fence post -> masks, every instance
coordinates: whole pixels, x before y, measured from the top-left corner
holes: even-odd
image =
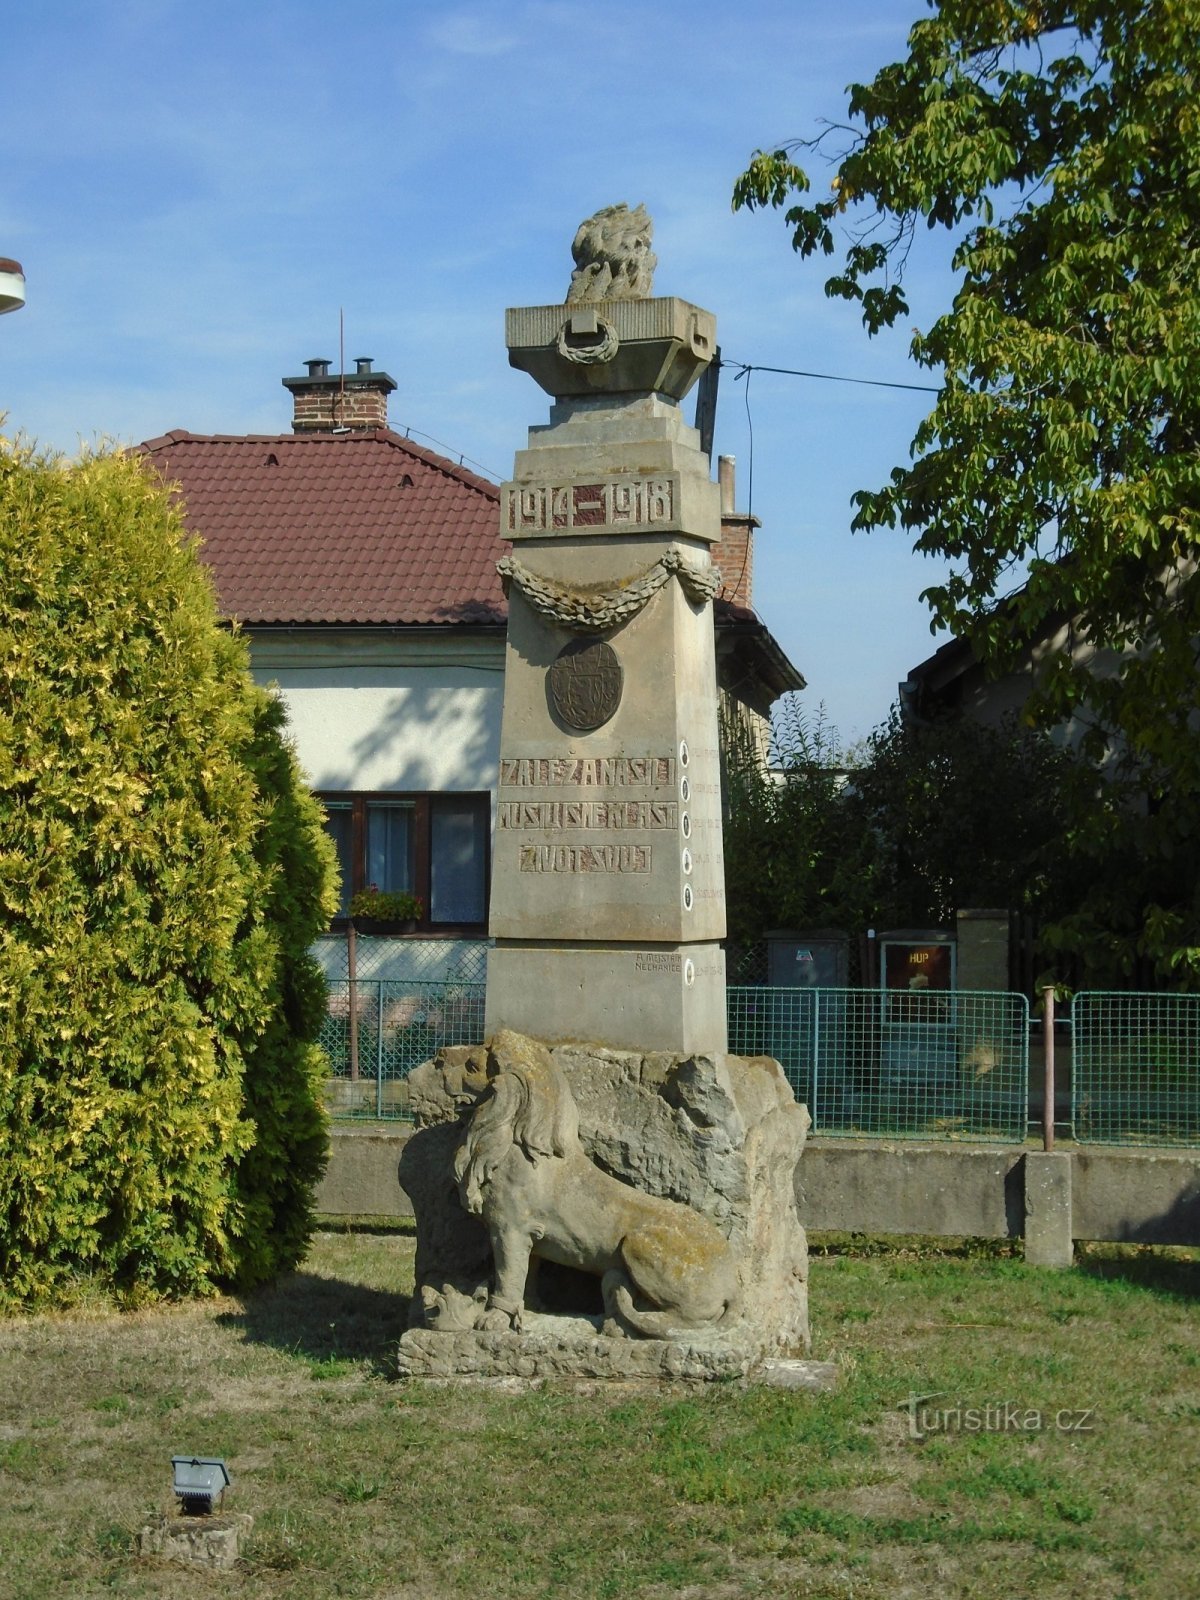
[[[356,933],[354,922],[352,918],[348,923],[347,942],[349,1004],[348,1022],[349,1026],[349,1068],[351,1081],[357,1081],[359,1077],[357,1000]]]
[[[1048,985],[1043,989],[1044,1009],[1044,1093],[1043,1116],[1043,1147],[1046,1152],[1054,1150],[1056,1085],[1055,1080],[1055,991],[1053,985]]]
[[[384,980],[380,979],[377,985],[377,1011],[376,1018],[377,1026],[376,1099],[378,1120],[383,1118],[383,1099],[382,1090],[384,1049],[383,1045],[384,1027]]]
[[[813,1048],[812,1105],[810,1109],[810,1127],[816,1132],[818,1088],[820,1065],[820,990],[815,988],[812,992],[814,998],[813,1019]]]

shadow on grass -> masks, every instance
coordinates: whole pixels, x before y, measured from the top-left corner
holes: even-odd
[[[333,1366],[339,1362],[368,1362],[377,1376],[395,1377],[395,1346],[408,1324],[410,1296],[300,1271],[248,1295],[241,1311],[225,1313],[216,1318],[219,1326],[241,1332],[248,1342],[270,1346],[318,1365]]]
[[[845,1256],[855,1258],[894,1258],[898,1260],[1020,1260],[1023,1256],[1023,1243],[1021,1239],[962,1236],[886,1235],[820,1230],[810,1230],[808,1234],[809,1251],[814,1256]]]
[[[318,1214],[315,1220],[315,1232],[346,1236],[361,1235],[376,1237],[416,1237],[415,1217],[391,1217],[374,1215]]]
[[[1076,1246],[1076,1268],[1089,1276],[1104,1280],[1125,1282],[1172,1299],[1190,1302],[1200,1299],[1200,1251],[1181,1247],[1088,1244]]]

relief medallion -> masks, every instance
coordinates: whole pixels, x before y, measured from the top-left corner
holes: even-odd
[[[563,648],[547,673],[547,694],[553,712],[564,726],[582,732],[592,731],[606,724],[618,708],[622,695],[623,671],[615,651],[603,640],[582,638],[573,641]]]

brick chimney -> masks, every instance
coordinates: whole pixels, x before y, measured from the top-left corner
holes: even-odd
[[[718,481],[720,489],[721,519],[721,539],[712,548],[712,558],[721,570],[722,578],[721,597],[739,606],[752,608],[753,531],[761,525],[759,518],[735,511],[735,457],[721,454],[718,458]]]
[[[306,361],[308,376],[283,378],[282,383],[293,395],[293,430],[296,434],[366,432],[387,426],[387,395],[398,386],[387,373],[372,371],[372,357],[357,357],[355,373],[331,374],[329,359],[317,358]]]

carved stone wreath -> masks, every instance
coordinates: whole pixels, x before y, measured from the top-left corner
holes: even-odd
[[[615,589],[603,590],[557,584],[530,571],[513,555],[504,556],[497,564],[506,596],[514,583],[534,609],[555,623],[576,631],[604,632],[636,615],[673,575],[677,577],[689,599],[698,604],[709,602],[720,589],[721,575],[717,567],[696,568],[680,552],[672,547],[642,574]]]
[[[572,363],[584,365],[605,364],[613,359],[619,347],[619,338],[613,325],[604,318],[596,316],[597,336],[593,342],[571,344],[567,338],[571,330],[571,318],[564,322],[556,338],[556,346],[560,355]]]

